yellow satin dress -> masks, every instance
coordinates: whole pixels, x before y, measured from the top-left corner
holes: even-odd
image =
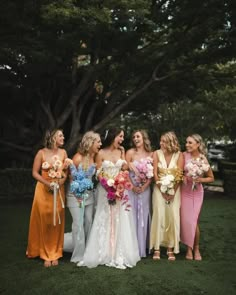
[[[180,188],[178,188],[174,196],[174,199],[168,205],[162,195],[160,189],[155,184],[152,197],[153,207],[153,213],[151,225],[150,240],[150,249],[154,249],[159,250],[160,246],[173,248],[174,253],[179,253],[180,231]],[[158,166],[159,168],[159,175],[169,173],[174,173],[178,171],[177,163],[180,153],[181,152],[174,153],[168,167],[162,150],[158,150],[157,152],[159,160]]]

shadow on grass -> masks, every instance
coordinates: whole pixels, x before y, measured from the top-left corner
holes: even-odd
[[[76,294],[82,295],[93,294],[97,295],[144,294],[158,294],[162,295],[169,294],[193,295],[198,294],[234,294],[236,286],[235,277],[236,244],[235,235],[236,200],[226,197],[223,193],[206,191],[200,222],[201,234],[201,245],[203,261],[185,261],[185,247],[181,244],[181,251],[175,262],[168,261],[164,249],[161,254],[161,261],[152,261],[151,255],[143,259],[133,269],[120,270],[102,266],[92,269],[77,266],[70,262],[70,254],[65,253],[58,267],[44,268],[42,260],[38,259],[26,259],[25,254],[27,240],[29,219],[32,200],[16,201],[2,201],[0,207],[0,229],[1,233],[0,246],[1,269],[0,286],[0,294],[22,294],[26,295],[47,294],[67,295]],[[66,231],[70,230],[71,218],[68,210],[66,209]]]

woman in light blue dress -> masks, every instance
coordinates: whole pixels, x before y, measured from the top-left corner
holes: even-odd
[[[101,140],[99,134],[89,130],[83,137],[80,144],[79,151],[73,156],[73,165],[70,166],[70,181],[69,190],[66,196],[67,206],[68,207],[72,217],[72,232],[65,233],[64,238],[64,252],[72,252],[71,262],[78,263],[83,257],[87,240],[92,226],[94,212],[95,194],[94,186],[92,179],[96,172],[96,165],[94,161],[95,156],[98,152],[101,146]]]

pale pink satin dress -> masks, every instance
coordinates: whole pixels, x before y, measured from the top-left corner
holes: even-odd
[[[192,190],[192,186],[193,182],[189,179],[186,184],[184,181],[181,186],[181,197],[180,220],[180,239],[182,243],[192,248],[193,248],[196,229],[203,201],[204,192],[202,184],[198,183],[195,190]],[[184,167],[184,174],[186,175],[187,171],[186,170],[186,165],[191,159],[191,154],[187,152],[183,152],[185,162]]]

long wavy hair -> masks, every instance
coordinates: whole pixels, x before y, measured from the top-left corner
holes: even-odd
[[[83,136],[81,141],[79,145],[78,151],[83,155],[87,155],[88,154],[91,147],[94,143],[95,141],[100,139],[100,134],[93,131],[87,131]]]
[[[168,152],[173,153],[180,151],[180,145],[179,143],[176,135],[175,132],[171,131],[167,132],[161,135],[161,139],[162,138],[164,139],[166,144],[166,148]]]
[[[141,133],[143,139],[144,147],[145,151],[150,152],[152,151],[151,142],[149,138],[148,134],[145,130],[141,129],[136,129],[138,130],[133,131],[131,137],[132,140],[131,141],[133,147],[135,147],[135,145],[133,141],[133,138],[134,134],[138,132]]]
[[[102,145],[103,147],[107,147],[111,145],[113,142],[116,136],[118,136],[121,132],[121,131],[125,132],[124,131],[122,128],[118,127],[112,127],[112,128],[105,130],[102,140]]]
[[[207,149],[204,142],[202,138],[199,134],[192,134],[187,137],[189,137],[193,138],[199,145],[198,149],[199,153],[203,154],[204,155],[208,154],[207,153]]]
[[[44,141],[44,146],[49,149],[51,149],[55,147],[56,141],[56,136],[59,131],[63,132],[63,130],[61,129],[55,129],[51,130],[47,130],[45,134]]]

